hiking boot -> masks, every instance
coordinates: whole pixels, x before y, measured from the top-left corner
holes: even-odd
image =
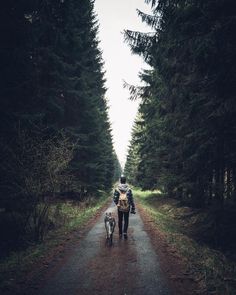
[[[128,236],[127,237],[127,233],[124,233],[124,239],[127,240]]]

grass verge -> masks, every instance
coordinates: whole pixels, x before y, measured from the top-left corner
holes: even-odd
[[[165,234],[168,243],[176,249],[183,258],[192,274],[199,283],[203,291],[208,294],[227,295],[236,294],[236,263],[227,258],[222,252],[215,250],[193,238],[191,234],[193,226],[196,228],[198,226],[197,222],[202,219],[202,213],[198,211],[194,212],[194,210],[188,207],[182,207],[177,200],[166,198],[159,192],[157,192],[134,190],[134,194],[141,204],[148,212],[150,217],[155,223],[160,231]]]
[[[67,240],[69,235],[79,228],[81,228],[102,208],[108,203],[108,195],[105,196],[98,199],[92,199],[83,203],[79,203],[67,201],[60,202],[51,205],[50,210],[49,217],[53,225],[56,224],[56,227],[48,233],[43,243],[35,244],[22,251],[13,252],[10,256],[0,262],[0,294],[1,290],[5,292],[10,291],[14,288],[15,284],[19,284],[24,283],[26,277],[36,264],[52,254],[55,248],[63,244]]]

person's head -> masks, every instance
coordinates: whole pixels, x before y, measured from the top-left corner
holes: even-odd
[[[120,179],[120,183],[123,184],[127,183],[126,182],[126,177],[123,175],[121,175]]]

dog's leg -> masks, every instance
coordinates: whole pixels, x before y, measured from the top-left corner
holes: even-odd
[[[109,223],[109,237],[111,235],[112,231],[112,226],[110,222]]]
[[[112,244],[112,232],[113,226],[112,228],[112,223],[109,221],[108,227],[109,231],[109,239],[108,237],[109,242],[109,246],[113,245]]]

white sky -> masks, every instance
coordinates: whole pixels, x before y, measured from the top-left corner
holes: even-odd
[[[130,84],[139,85],[140,81],[138,75],[141,69],[146,67],[140,56],[132,55],[128,45],[124,41],[122,33],[125,29],[144,32],[150,30],[141,20],[138,16],[136,10],[137,8],[144,12],[150,13],[150,9],[148,5],[144,3],[144,0],[95,0],[95,12],[97,13],[100,26],[99,32],[100,46],[103,52],[103,59],[105,63],[104,67],[106,72],[106,86],[108,89],[106,95],[108,100],[110,121],[112,125],[112,132],[115,150],[123,167],[124,165],[128,149],[129,142],[131,138],[131,130],[137,112],[138,102],[129,100],[129,91],[123,88],[123,82],[124,80]]]

